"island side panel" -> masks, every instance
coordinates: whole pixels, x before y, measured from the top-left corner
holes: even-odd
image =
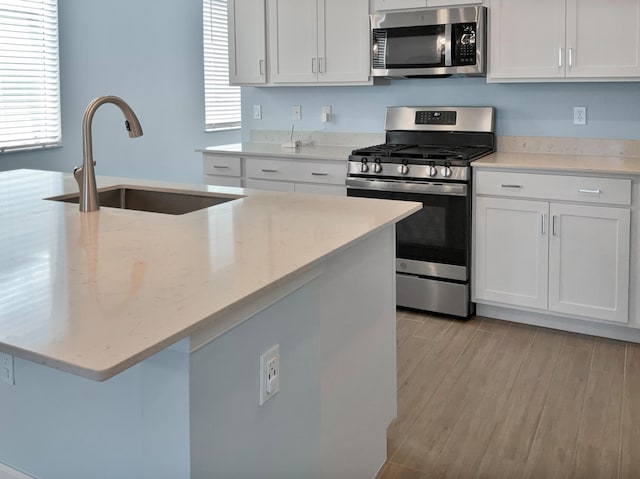
[[[322,305],[320,347],[322,362],[323,409],[322,414],[322,478],[373,478],[386,459],[386,428],[396,415],[396,316],[395,225],[392,225],[359,243],[327,264],[319,292]]]
[[[20,359],[15,359],[15,387],[0,382],[0,462],[41,479],[129,479],[189,478],[188,377],[188,354],[166,349],[105,382],[98,382]]]
[[[281,479],[355,477],[372,479],[386,459],[386,428],[396,413],[395,290],[395,227],[391,225],[365,238],[326,260],[318,277],[195,352],[191,356],[191,450],[193,479],[216,477],[234,478],[255,477]],[[262,406],[258,406],[259,384],[259,356],[275,344],[280,348],[280,391]]]

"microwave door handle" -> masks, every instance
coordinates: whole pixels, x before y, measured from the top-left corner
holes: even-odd
[[[452,66],[452,45],[453,41],[452,34],[452,25],[448,23],[445,26],[445,31],[444,35],[445,39],[445,61],[444,66]]]

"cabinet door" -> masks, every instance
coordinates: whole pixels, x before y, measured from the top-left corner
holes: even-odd
[[[486,300],[541,309],[547,309],[548,271],[548,203],[544,202],[483,197],[478,197],[476,201],[475,226],[475,297],[479,300]]]
[[[281,181],[259,180],[255,179],[245,179],[245,187],[248,188],[265,190],[285,192],[294,192],[295,184],[291,182]]]
[[[265,5],[264,0],[228,0],[229,55],[230,84],[260,84],[266,82],[266,68],[265,59],[266,49],[265,26]]]
[[[550,78],[565,77],[565,0],[492,0],[490,10],[489,79],[534,78]],[[611,47],[613,41],[607,41]],[[601,38],[601,35],[593,35]]]
[[[373,0],[373,8],[377,11],[394,10],[416,8],[425,8],[427,5],[427,0]]]
[[[370,75],[369,30],[369,0],[318,0],[319,31],[318,52],[318,81],[323,82],[360,82],[367,81]]]
[[[317,0],[269,0],[269,26],[270,78],[273,83],[301,83],[317,81],[318,58],[318,33]]]
[[[549,310],[624,323],[628,323],[629,261],[630,235],[630,209],[560,204],[552,204],[550,210],[552,220],[549,251]]]
[[[640,77],[640,0],[617,0],[613,2],[604,2],[600,0],[567,0],[567,27],[566,46],[569,53],[566,77]]]
[[[295,183],[294,191],[302,193],[319,194],[325,195],[342,196],[346,196],[346,186],[328,185],[324,185],[301,183]]]

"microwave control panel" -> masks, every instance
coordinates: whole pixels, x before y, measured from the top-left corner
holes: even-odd
[[[454,66],[475,65],[476,63],[476,22],[472,23],[460,23],[452,25],[453,42],[453,49],[452,62]]]

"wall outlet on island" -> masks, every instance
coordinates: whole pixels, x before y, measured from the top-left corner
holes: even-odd
[[[260,356],[260,384],[259,405],[262,405],[279,391],[280,366],[279,363],[279,345],[275,345]]]

